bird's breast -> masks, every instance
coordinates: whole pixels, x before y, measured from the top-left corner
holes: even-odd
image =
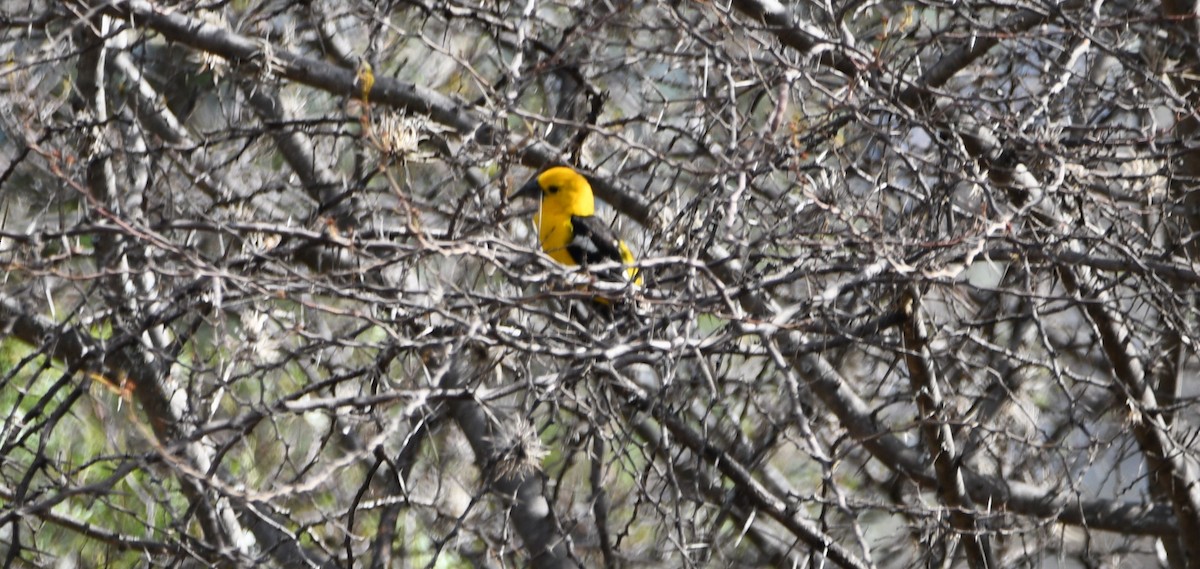
[[[537,216],[534,223],[538,226],[539,240],[542,250],[558,262],[568,265],[576,265],[580,264],[569,254],[568,247],[574,236],[573,228],[569,218],[555,219],[549,216]]]

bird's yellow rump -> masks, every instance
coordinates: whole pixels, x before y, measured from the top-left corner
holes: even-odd
[[[615,261],[631,266],[635,261],[631,249],[612,230],[594,216],[595,208],[591,185],[584,176],[567,167],[553,167],[542,172],[515,193],[514,197],[539,197],[541,206],[533,219],[543,251],[561,263],[573,266]],[[642,284],[636,267],[628,266],[624,275],[631,281]]]

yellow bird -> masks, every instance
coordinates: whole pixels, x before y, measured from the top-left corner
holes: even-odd
[[[543,251],[559,262],[569,266],[586,265],[614,261],[626,264],[625,277],[640,286],[641,280],[636,267],[631,266],[635,260],[630,248],[607,226],[594,216],[595,208],[591,185],[584,176],[567,167],[553,167],[536,176],[516,192],[512,197],[539,197],[540,207],[533,219]]]

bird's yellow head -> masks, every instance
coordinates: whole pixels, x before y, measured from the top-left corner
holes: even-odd
[[[567,167],[553,167],[543,172],[515,193],[514,197],[539,196],[541,203],[542,214],[550,218],[565,216],[592,216],[595,211],[594,199],[591,186],[584,176]]]

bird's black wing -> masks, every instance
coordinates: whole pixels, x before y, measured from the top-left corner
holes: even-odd
[[[587,265],[613,261],[619,262],[623,261],[620,248],[620,241],[611,229],[594,216],[572,216],[571,220],[573,232],[572,240],[567,246],[567,251],[576,262],[581,265]]]

